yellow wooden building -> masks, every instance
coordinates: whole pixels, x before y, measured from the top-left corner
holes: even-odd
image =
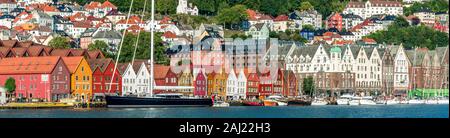
[[[71,95],[78,100],[83,101],[88,101],[93,98],[92,97],[92,71],[87,61],[84,57],[80,56],[76,57],[62,57],[63,60],[65,64],[68,68],[71,74]]]
[[[178,79],[178,86],[193,86],[193,83],[194,79],[193,74],[192,74],[190,69],[186,69],[181,73],[179,74]],[[184,90],[180,90],[183,94],[191,96],[193,96],[193,89],[182,89]]]
[[[217,73],[216,72],[210,73],[207,76],[208,80],[207,87],[208,85],[207,90],[208,96],[216,95],[219,98],[223,100],[225,100],[226,96],[226,87],[227,75],[223,70]]]

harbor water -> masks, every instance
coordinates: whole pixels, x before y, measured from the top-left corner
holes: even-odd
[[[223,108],[205,107],[183,107],[161,108],[102,108],[80,109],[0,109],[0,118],[449,118],[449,105],[387,105],[365,106],[341,106],[335,105],[333,106],[290,106],[280,107],[232,106]]]

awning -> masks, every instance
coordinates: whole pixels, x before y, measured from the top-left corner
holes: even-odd
[[[415,89],[417,90],[413,90],[409,91],[408,96],[413,97],[435,97],[439,96],[448,97],[449,95],[449,89]]]

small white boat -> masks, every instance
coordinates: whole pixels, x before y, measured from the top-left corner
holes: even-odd
[[[283,97],[276,95],[272,95],[270,96],[265,100],[264,101],[265,106],[287,106],[287,103],[286,102],[282,102],[279,100],[283,99]]]
[[[349,101],[349,105],[360,105],[360,100],[354,99],[353,99]]]
[[[438,102],[438,104],[449,104],[449,99],[439,99]]]
[[[425,104],[438,104],[438,100],[434,99],[430,99],[426,100]]]
[[[425,101],[424,100],[416,99],[412,99],[408,101],[408,104],[425,104]]]
[[[285,102],[277,102],[277,105],[280,106],[286,106],[289,105]]]
[[[376,103],[378,105],[385,105],[386,104],[386,100],[377,100]]]
[[[323,99],[315,98],[317,99],[314,99],[311,103],[311,105],[315,106],[320,105],[326,105],[329,103]]]
[[[229,107],[230,106],[229,103],[221,101],[217,101],[213,103],[213,107]]]
[[[349,103],[350,99],[354,96],[347,94],[345,94],[341,96],[339,97],[341,98],[337,99],[337,104],[340,105],[349,105]]]
[[[363,105],[376,105],[376,103],[371,99],[374,99],[370,96],[366,96],[364,97],[360,100],[360,104]]]
[[[408,104],[409,102],[409,100],[400,100],[400,104]]]
[[[386,101],[386,105],[393,105],[400,104],[400,101],[393,99],[388,100]]]

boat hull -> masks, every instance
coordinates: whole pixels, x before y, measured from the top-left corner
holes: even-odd
[[[264,106],[277,106],[278,103],[276,101],[266,100],[264,102]]]
[[[288,106],[307,106],[311,105],[311,102],[310,101],[300,100],[290,100],[292,101],[288,101]]]
[[[107,106],[108,107],[130,108],[155,107],[180,107],[189,106],[187,107],[196,106],[212,106],[213,104],[212,100],[210,99],[200,99],[180,98],[176,98],[172,99],[168,98],[143,98],[133,97],[111,96],[106,96],[105,98]]]
[[[259,102],[243,102],[243,105],[246,106],[264,106],[264,104]]]

